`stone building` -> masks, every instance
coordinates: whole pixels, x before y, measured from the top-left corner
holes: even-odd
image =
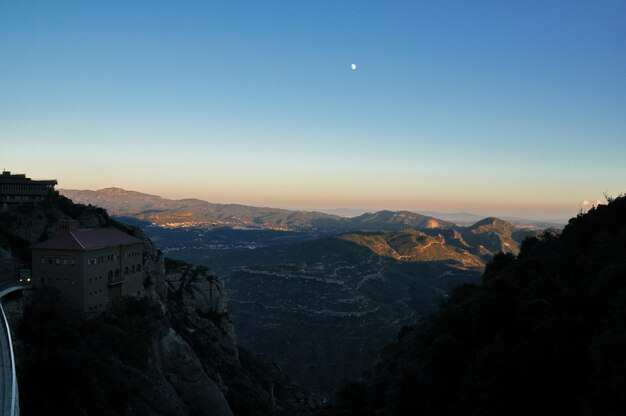
[[[50,192],[55,192],[54,186],[58,184],[56,180],[33,180],[25,176],[25,174],[13,174],[9,171],[3,171],[0,177],[0,207],[5,210],[9,204],[32,203],[42,201]]]
[[[84,311],[98,312],[104,310],[111,301],[125,295],[139,295],[143,287],[143,241],[115,228],[87,229],[75,229],[75,224],[70,222],[68,231],[45,241],[32,247],[32,279],[35,287],[52,287],[59,290],[62,297]]]

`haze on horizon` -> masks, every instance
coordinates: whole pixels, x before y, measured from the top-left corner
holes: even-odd
[[[626,76],[626,3],[618,1],[587,1],[506,3],[378,1],[310,2],[185,2],[111,2],[99,3],[75,2],[2,2],[0,14],[0,167],[34,177],[56,177],[62,189],[97,189],[114,186],[176,199],[193,197],[209,201],[303,209],[405,209],[413,211],[459,211],[540,219],[566,218],[577,213],[583,200],[594,201],[626,191]]]

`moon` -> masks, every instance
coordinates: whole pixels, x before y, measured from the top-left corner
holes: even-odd
[[[351,69],[354,70],[356,69],[357,65],[353,63],[352,65],[351,63]]]

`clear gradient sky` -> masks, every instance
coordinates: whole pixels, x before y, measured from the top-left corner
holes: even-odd
[[[212,201],[295,208],[354,208],[459,211],[558,219],[577,213],[580,202],[626,191],[626,1],[259,1],[0,1],[0,167],[37,177],[55,177],[62,188],[95,189],[114,186],[175,198],[194,197]]]

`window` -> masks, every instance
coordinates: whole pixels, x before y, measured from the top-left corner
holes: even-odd
[[[120,269],[116,269],[115,272],[115,277],[119,277],[119,273],[120,275],[119,270]]]
[[[75,265],[75,260],[73,257],[71,260],[71,265]]]
[[[125,267],[124,271],[124,275],[128,275],[129,271],[129,268],[127,267]]]
[[[67,265],[67,259],[64,259],[63,262],[64,265]]]
[[[45,264],[45,260],[42,256],[41,259],[41,264]]]
[[[139,264],[137,264],[136,270],[139,271],[141,270],[141,265]]]
[[[134,273],[135,271],[135,267],[133,264],[131,267],[131,273]]]
[[[52,260],[50,257],[48,260],[48,264],[52,264]]]

